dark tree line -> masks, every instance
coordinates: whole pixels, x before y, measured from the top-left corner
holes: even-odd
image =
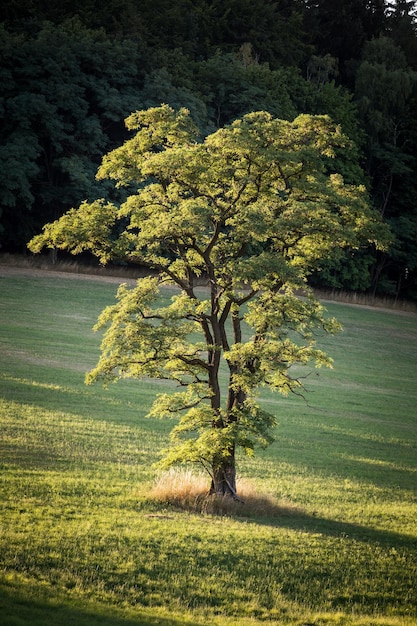
[[[165,103],[189,108],[204,135],[253,110],[264,110],[289,121],[300,113],[329,114],[353,141],[351,154],[338,164],[347,181],[368,185],[374,203],[391,227],[394,241],[388,254],[334,250],[312,279],[316,285],[371,291],[416,299],[417,255],[417,65],[416,0],[348,0],[193,0],[76,0],[51,4],[45,0],[5,0],[0,10],[0,119],[0,243],[2,251],[24,251],[28,240],[47,223],[84,199],[100,196],[117,200],[121,192],[93,178],[103,154],[126,139],[123,121],[132,111]]]

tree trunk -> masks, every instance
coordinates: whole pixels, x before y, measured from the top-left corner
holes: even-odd
[[[236,488],[236,471],[234,453],[219,467],[212,467],[212,481],[210,490],[210,494],[225,497],[230,497],[234,499],[238,499]]]

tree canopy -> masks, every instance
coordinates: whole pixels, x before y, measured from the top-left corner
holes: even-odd
[[[387,234],[378,212],[372,211],[365,187],[345,183],[337,168],[336,155],[349,148],[350,142],[327,116],[300,115],[292,123],[262,111],[250,113],[202,139],[187,109],[176,111],[165,105],[130,114],[125,123],[134,136],[104,157],[97,178],[113,178],[117,184],[134,190],[120,206],[105,200],[85,202],[45,228],[28,246],[35,253],[45,246],[77,253],[88,249],[104,263],[115,260],[147,266],[156,274],[139,280],[136,287],[120,286],[116,303],[103,311],[96,328],[106,328],[99,365],[87,376],[88,383],[101,379],[106,383],[122,377],[167,379],[176,382],[181,391],[159,395],[150,413],[158,417],[180,416],[173,432],[173,446],[165,455],[165,463],[200,462],[211,474],[213,493],[236,496],[235,453],[237,446],[251,454],[256,444],[266,445],[272,438],[275,418],[261,407],[256,396],[260,385],[285,394],[302,392],[302,381],[293,372],[294,365],[331,365],[331,359],[316,346],[314,331],[336,332],[339,324],[328,317],[308,289],[306,279],[335,246],[352,249],[386,243]],[[179,288],[169,302],[160,303],[159,294],[165,283]]]

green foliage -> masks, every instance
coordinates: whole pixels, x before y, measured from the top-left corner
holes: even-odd
[[[329,256],[322,259],[318,268],[311,276],[309,281],[312,286],[320,287],[340,289],[348,291],[364,292],[371,288],[371,273],[370,269],[374,261],[374,259],[370,252],[345,249],[335,249]]]
[[[329,54],[338,60],[340,71],[346,81],[349,75],[349,61],[360,58],[361,52],[366,42],[379,36],[384,29],[386,23],[385,16],[385,0],[371,0],[365,3],[361,0],[315,0],[308,3],[310,10],[307,19],[314,31],[314,38],[318,52],[322,55]]]
[[[398,294],[405,274],[414,268],[414,255],[408,243],[408,235],[403,228],[404,221],[408,222],[411,234],[416,222],[414,176],[416,164],[415,154],[416,138],[415,124],[413,114],[417,84],[417,73],[408,65],[403,50],[387,37],[381,37],[365,45],[362,61],[356,75],[356,96],[358,100],[358,109],[369,138],[366,148],[375,204],[391,225],[396,241],[389,257],[380,256],[377,271],[385,276],[385,289],[390,281],[392,292]],[[399,247],[407,251],[405,255],[398,254]],[[384,270],[385,264],[388,271]]]
[[[399,132],[398,125],[405,122],[404,117],[408,108],[407,103],[412,93],[417,76],[407,65],[404,53],[388,38],[382,37],[367,44],[364,49],[363,59],[356,76],[356,96],[359,102],[361,112],[365,117],[368,130],[372,139],[378,142],[395,143],[395,133]]]
[[[238,53],[224,54],[218,52],[206,60],[196,64],[196,76],[194,80],[195,85],[206,104],[210,120],[216,128],[223,126],[242,116],[255,110],[264,110],[270,112],[274,116],[286,119],[294,119],[297,114],[297,110],[292,101],[292,93],[288,86],[288,82],[296,82],[296,77],[290,78],[290,74],[295,72],[282,68],[273,70],[265,63],[261,64],[253,56],[252,48],[242,46]]]
[[[88,383],[102,377],[105,382],[121,377],[170,379],[188,391],[158,400],[152,414],[184,414],[172,435],[175,441],[185,437],[168,460],[198,461],[211,470],[214,484],[218,469],[235,495],[234,457],[236,445],[251,453],[256,442],[268,443],[274,421],[258,404],[256,397],[260,385],[287,394],[303,387],[291,368],[298,364],[331,365],[326,355],[315,347],[315,328],[332,333],[339,329],[335,320],[327,320],[321,307],[310,294],[304,300],[296,296],[295,289],[306,289],[306,278],[335,246],[358,247],[384,236],[383,226],[368,206],[365,188],[345,185],[339,173],[328,174],[328,161],[350,143],[326,116],[299,116],[291,123],[264,112],[251,113],[197,142],[197,129],[186,109],[176,112],[166,105],[132,114],[126,121],[128,129],[137,131],[134,136],[104,158],[97,177],[114,179],[119,186],[137,186],[137,191],[119,207],[103,201],[85,203],[53,223],[30,242],[31,251],[40,251],[44,245],[76,252],[91,250],[103,263],[114,259],[143,264],[156,271],[159,277],[140,279],[135,289],[119,288],[117,304],[103,311],[97,328],[106,328],[100,361],[88,378]],[[160,283],[173,282],[181,291],[161,308],[155,305]],[[224,401],[220,378],[222,362],[229,373]],[[206,283],[208,291],[199,292],[197,278]],[[228,466],[233,467],[233,478],[225,478]],[[253,334],[243,337],[246,324]]]
[[[46,221],[59,216],[81,198],[94,197],[106,191],[105,187],[96,183],[94,177],[100,155],[110,146],[120,121],[134,106],[133,95],[137,72],[135,62],[136,48],[133,43],[112,41],[104,32],[87,30],[76,19],[58,27],[47,22],[30,34],[16,34],[0,28],[0,43],[2,95],[0,139],[2,146],[0,153],[3,221],[7,228],[3,240],[4,246],[19,245],[23,234],[27,235]]]
[[[45,237],[48,237],[48,247],[52,249],[69,247],[76,254],[86,250],[91,251],[101,250],[100,259],[103,263],[110,259],[113,246],[112,232],[117,218],[114,213],[114,205],[99,200],[92,203],[83,202],[78,210],[72,209],[60,219],[60,229],[56,229],[51,225],[46,225],[43,236],[34,237],[31,243],[32,252],[40,252],[44,245]]]

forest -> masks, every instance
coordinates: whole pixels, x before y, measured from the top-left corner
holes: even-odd
[[[76,0],[51,4],[46,0],[4,0],[0,9],[0,252],[27,253],[26,243],[47,223],[60,217],[72,207],[99,197],[115,202],[124,201],[123,190],[95,178],[102,156],[130,137],[123,120],[133,112],[163,104],[189,109],[203,137],[251,111],[264,111],[289,122],[301,114],[329,115],[351,140],[350,150],[339,157],[338,169],[348,184],[365,184],[372,204],[390,227],[392,242],[387,251],[334,248],[310,279],[313,287],[347,290],[417,300],[417,2],[413,0],[192,0]]]

